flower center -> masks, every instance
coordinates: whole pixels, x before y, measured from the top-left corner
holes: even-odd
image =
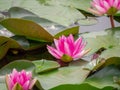
[[[108,9],[107,13],[108,15],[112,15],[116,14],[117,10],[118,12],[117,8],[114,7],[110,7],[112,8]]]
[[[72,57],[66,54],[64,54],[61,59],[63,62],[70,62],[74,59]]]

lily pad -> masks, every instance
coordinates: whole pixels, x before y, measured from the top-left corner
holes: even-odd
[[[23,1],[25,0],[14,1],[10,0],[8,3],[6,0],[2,1],[0,1],[1,7],[0,5],[0,10],[7,10],[12,7],[20,7],[25,9],[31,12],[32,12],[38,16],[42,18],[44,18],[59,24],[64,26],[68,26],[76,22],[78,19],[85,18],[85,16],[80,12],[77,9],[83,10],[87,12],[89,11],[87,10],[90,6],[90,1],[92,0],[85,0],[87,1],[81,0],[54,0],[36,0],[32,1],[28,0]]]
[[[56,62],[54,61],[43,60],[45,59],[41,60],[33,61],[33,63],[34,63],[36,67],[35,72],[38,73],[47,72],[58,68],[59,67],[61,66]]]
[[[87,48],[91,48],[92,50],[88,53],[91,54],[92,54],[96,52],[101,48],[104,48],[105,50],[103,53],[107,52],[106,53],[106,54],[103,54],[103,59],[104,57],[104,55],[108,55],[107,58],[108,56],[108,58],[113,56],[116,54],[112,55],[113,53],[110,52],[112,52],[117,53],[116,56],[119,56],[117,52],[119,52],[120,50],[116,48],[119,47],[120,41],[119,33],[120,31],[117,30],[120,29],[119,27],[115,28],[113,29],[115,30],[111,29],[110,29],[106,31],[101,31],[94,33],[96,32],[92,32],[81,35],[86,39],[87,43],[86,49]],[[107,51],[108,50],[110,51]],[[111,53],[111,56],[110,54]],[[108,54],[109,53],[109,55]]]
[[[78,34],[79,30],[79,26],[75,26],[75,27],[68,28],[58,33],[54,36],[54,38],[58,38],[63,35],[68,36],[70,34],[74,34],[72,35],[77,34]]]
[[[65,84],[67,85],[62,85],[55,87],[49,90],[65,90],[63,89],[68,90],[113,90],[115,88],[110,87],[106,87],[102,89],[97,88],[88,84],[78,84],[80,85],[76,84]]]
[[[79,84],[83,82],[88,75],[90,71],[84,70],[83,69],[81,66],[68,66],[70,67],[66,67],[58,68],[58,69],[47,72],[40,74],[36,75],[36,77],[41,84],[41,85],[43,88],[43,89],[47,90],[56,86],[66,84]]]
[[[100,89],[102,89],[102,88],[110,86],[115,88],[119,88],[119,84],[118,84],[116,80],[115,82],[116,79],[114,78],[120,78],[120,70],[116,67],[112,65],[108,66],[97,72],[91,76],[86,79],[85,82],[86,83],[87,83]]]
[[[5,75],[9,73],[11,73],[11,72],[15,67],[18,71],[21,70],[25,69],[27,71],[33,71],[33,70],[35,67],[33,63],[29,61],[25,60],[19,60],[12,62],[8,64],[0,69],[0,74],[1,76]]]
[[[1,26],[2,25],[10,31],[14,33],[16,35],[21,35],[26,37],[32,39],[39,41],[43,40],[44,41],[49,41],[47,42],[53,41],[53,36],[49,34],[46,30],[39,25],[35,23],[32,21],[22,19],[8,18],[10,19],[6,19],[0,22]]]
[[[11,48],[17,48],[22,49],[22,47],[18,44],[20,43],[18,43],[14,40],[10,38],[2,36],[0,36],[0,51],[1,49],[0,55],[0,59],[1,59],[6,55],[7,51]]]

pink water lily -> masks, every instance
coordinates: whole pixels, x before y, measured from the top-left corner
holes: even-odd
[[[92,8],[89,9],[90,11],[98,15],[108,14],[109,15],[114,15],[119,9],[120,11],[120,0],[94,0],[90,3],[92,4]]]
[[[11,73],[7,75],[6,76],[6,82],[8,90],[18,90],[19,87],[19,90],[31,90],[36,81],[35,79],[32,79],[32,73],[31,72],[27,72],[24,70],[23,70],[20,72],[19,72],[15,69],[13,69],[12,73]]]
[[[80,37],[76,40],[74,40],[74,38],[72,34],[71,34],[67,37],[66,38],[63,34],[59,39],[54,39],[55,47],[54,47],[47,45],[47,50],[48,48],[49,53],[57,59],[61,60],[65,62],[72,62],[70,61],[78,59],[84,56],[89,50],[84,50],[85,46],[86,46],[86,42],[84,41],[82,37]]]

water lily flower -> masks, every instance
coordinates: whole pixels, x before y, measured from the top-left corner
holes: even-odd
[[[67,37],[66,38],[63,34],[60,38],[59,36],[59,39],[54,39],[55,47],[54,47],[47,45],[48,52],[57,59],[62,60],[64,62],[71,62],[72,60],[76,60],[84,56],[89,50],[84,50],[85,46],[86,46],[86,42],[84,41],[82,37],[80,37],[76,40],[74,40],[74,38],[72,34],[71,34]]]
[[[8,90],[32,90],[32,88],[34,85],[36,81],[36,79],[32,79],[32,73],[31,72],[27,72],[24,70],[23,70],[20,72],[19,72],[15,69],[13,69],[12,73],[6,75],[6,83]]]
[[[120,0],[94,0],[90,3],[92,4],[92,8],[88,9],[95,14],[100,15],[106,14],[109,15],[114,15],[119,9],[120,11]]]

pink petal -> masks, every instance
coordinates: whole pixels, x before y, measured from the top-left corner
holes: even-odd
[[[58,40],[56,39],[54,39],[55,46],[57,50],[60,50]]]
[[[74,54],[74,58],[75,57],[81,53],[85,47],[86,46],[86,42],[84,42],[79,46],[78,51]]]
[[[64,44],[62,44],[66,41],[66,37],[64,36],[60,37],[60,39],[58,41],[58,46],[61,52],[65,52],[64,48]]]
[[[82,57],[84,54],[84,50],[81,52],[80,52],[73,56],[75,58],[73,59],[78,59]]]
[[[81,45],[82,41],[82,37],[78,38],[75,42],[74,48],[75,47],[73,54],[74,55],[77,53]]]
[[[104,2],[104,6],[106,9],[107,11],[111,6],[107,3],[109,2],[103,1]]]
[[[22,86],[24,90],[28,90],[29,89],[30,81],[29,80],[25,82],[23,86]]]
[[[65,45],[64,50],[65,48],[65,54],[69,55],[70,56],[71,56],[71,52],[72,53],[68,43],[66,42],[64,42],[64,47]]]
[[[99,6],[104,7],[104,5],[103,0],[99,0]]]
[[[108,0],[109,5],[112,6],[113,6],[114,0]]]
[[[67,39],[67,44],[68,42],[69,46],[71,53],[71,55],[74,50],[74,38],[72,34],[71,33]]]
[[[68,38],[68,41],[74,43],[74,38],[72,34],[70,34]]]
[[[14,84],[9,75],[6,75],[6,82],[8,90],[12,90],[12,88]]]
[[[104,14],[98,11],[90,8],[88,10],[94,14],[98,15],[99,16],[103,15]]]
[[[103,14],[107,12],[106,11],[105,8],[101,7],[102,6],[95,5],[96,9],[101,13]]]
[[[60,59],[62,57],[63,53],[60,51],[59,51],[52,47],[47,45],[47,50],[48,48],[49,53],[51,53],[51,55],[52,55],[58,59]]]
[[[114,0],[113,7],[117,8],[119,3],[118,4],[118,0]]]
[[[120,4],[119,2],[117,9],[120,10]]]
[[[27,72],[27,76],[26,74],[27,78],[27,80],[31,79],[32,77],[32,73],[31,72]]]
[[[99,5],[100,5],[100,1],[98,0],[93,0],[93,3]]]

